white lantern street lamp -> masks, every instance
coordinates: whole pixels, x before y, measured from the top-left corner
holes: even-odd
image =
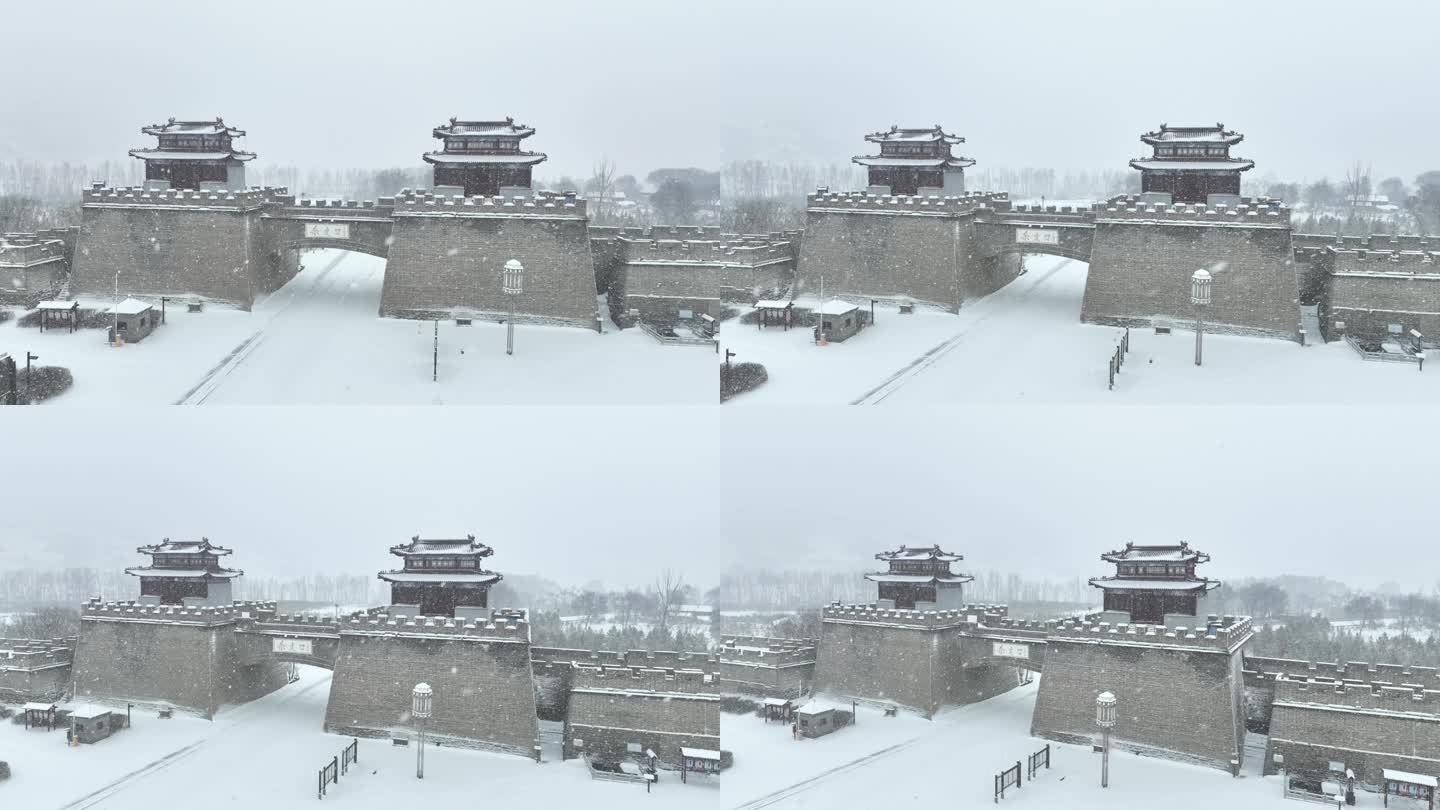
[[[417,778],[423,779],[423,766],[425,739],[425,721],[431,716],[433,691],[427,683],[419,683],[412,689],[412,707],[411,714],[419,723],[419,742],[417,752]]]
[[[1106,691],[1098,695],[1096,699],[1096,723],[1102,730],[1103,737],[1102,752],[1102,788],[1108,788],[1108,765],[1110,746],[1110,736],[1111,730],[1116,724],[1118,700],[1113,693]]]
[[[1191,283],[1191,301],[1196,310],[1196,317],[1197,321],[1196,334],[1195,366],[1202,365],[1203,316],[1204,308],[1210,305],[1212,280],[1211,274],[1202,268],[1192,274]]]
[[[503,273],[503,292],[509,302],[509,317],[507,321],[507,355],[513,355],[514,324],[516,309],[516,300],[523,292],[524,267],[520,261],[512,259],[505,263]]]

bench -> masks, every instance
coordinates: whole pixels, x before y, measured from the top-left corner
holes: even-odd
[[[899,314],[914,314],[914,303],[903,303],[899,305]]]
[[[884,709],[884,717],[897,717],[897,707],[888,707]]]
[[[161,719],[171,719],[173,715],[173,709],[166,708],[158,710],[158,717]]]
[[[194,313],[201,312],[203,308],[203,302],[195,301],[187,302],[187,312]]]

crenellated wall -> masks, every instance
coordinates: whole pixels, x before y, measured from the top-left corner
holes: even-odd
[[[1094,705],[1096,696],[1107,690],[1119,699],[1119,718],[1112,736],[1116,747],[1191,761],[1228,770],[1242,757],[1245,728],[1243,649],[1254,634],[1248,617],[1220,617],[1195,628],[1172,628],[1144,625],[1117,625],[1091,620],[1059,622],[1047,632],[1044,666],[1032,722],[1031,734],[1064,742],[1087,743],[1095,736]]]
[[[23,702],[60,699],[70,687],[75,639],[34,639],[0,638],[0,702]]]
[[[324,728],[332,733],[381,738],[414,733],[408,713],[411,691],[416,683],[428,683],[434,691],[434,713],[427,732],[454,746],[486,749],[529,756],[538,738],[535,690],[531,671],[529,626],[523,611],[493,609],[484,620],[424,619],[395,619],[381,614],[353,616],[339,622],[339,645]]]
[[[520,259],[525,266],[524,294],[516,297],[517,322],[594,327],[597,309],[595,264],[590,249],[584,199],[536,195],[522,198],[441,197],[412,193],[397,197],[380,314],[405,318],[466,317],[497,321],[507,318],[511,301],[502,293],[502,271],[507,260]]]
[[[1328,272],[1326,327],[1332,337],[1348,334],[1371,338],[1389,337],[1391,325],[1398,325],[1404,334],[1413,329],[1422,333],[1426,346],[1440,345],[1440,261],[1440,243],[1420,237],[1402,237],[1391,239],[1371,238],[1367,240],[1344,240],[1326,247],[1324,259]]]
[[[1241,206],[1148,205],[1133,197],[1123,197],[1096,205],[1094,243],[1081,313],[1083,321],[1112,325],[1147,327],[1158,321],[1168,324],[1194,322],[1196,313],[1190,298],[1192,273],[1201,268],[1213,274],[1212,301],[1204,313],[1207,331],[1298,339],[1300,282],[1294,259],[1289,210],[1274,200],[1243,198]]]
[[[930,717],[943,705],[961,705],[987,699],[1019,685],[1014,667],[1004,664],[976,663],[987,657],[990,642],[966,639],[960,630],[985,616],[1001,619],[1008,609],[995,605],[968,605],[959,610],[917,611],[880,608],[873,605],[844,605],[836,603],[824,608],[815,676],[815,690],[861,699],[889,702],[912,708]]]
[[[791,639],[745,636],[723,636],[719,653],[719,675],[721,687],[726,690],[769,697],[797,697],[810,691],[818,657],[817,639]]]
[[[273,603],[238,603],[222,607],[189,607],[142,605],[131,603],[104,603],[94,600],[82,606],[81,631],[74,655],[73,688],[75,699],[168,705],[212,718],[221,705],[246,702],[286,684],[284,668],[275,660],[251,664],[243,660],[234,631],[236,624],[253,611],[273,608]]]
[[[720,750],[720,704],[717,679],[711,672],[670,668],[593,666],[577,664],[572,667],[565,745],[568,757],[582,752],[608,759],[623,758],[630,743],[655,752],[660,761],[673,766],[679,763],[681,747]]]
[[[1267,774],[1277,771],[1276,754],[1283,758],[1283,767],[1292,772],[1326,772],[1331,761],[1343,762],[1363,785],[1379,786],[1383,767],[1421,773],[1435,773],[1440,767],[1440,690],[1382,682],[1352,682],[1282,676],[1273,681],[1273,705],[1264,767]]]

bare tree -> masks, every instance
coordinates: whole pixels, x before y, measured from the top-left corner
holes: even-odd
[[[1356,210],[1362,200],[1368,200],[1371,190],[1370,169],[1357,160],[1351,168],[1347,169],[1345,177],[1345,191],[1350,210],[1350,215],[1352,219],[1356,216]]]
[[[672,613],[684,599],[689,587],[684,581],[682,576],[670,569],[666,569],[657,577],[652,589],[652,594],[655,598],[658,623],[658,627],[662,633],[668,631],[670,617]]]
[[[598,221],[603,221],[610,198],[614,191],[616,174],[614,163],[608,159],[603,157],[593,166],[591,178],[585,183],[585,191],[596,193],[595,206],[591,217]]]

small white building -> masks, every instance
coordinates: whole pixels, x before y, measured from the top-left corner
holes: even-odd
[[[158,317],[152,305],[134,298],[128,298],[107,310],[105,314],[114,316],[115,322],[116,337],[128,343],[138,342],[151,333],[157,324]]]
[[[859,306],[839,299],[833,299],[821,305],[816,311],[820,318],[819,333],[827,342],[841,342],[858,333],[862,326],[862,313]]]

